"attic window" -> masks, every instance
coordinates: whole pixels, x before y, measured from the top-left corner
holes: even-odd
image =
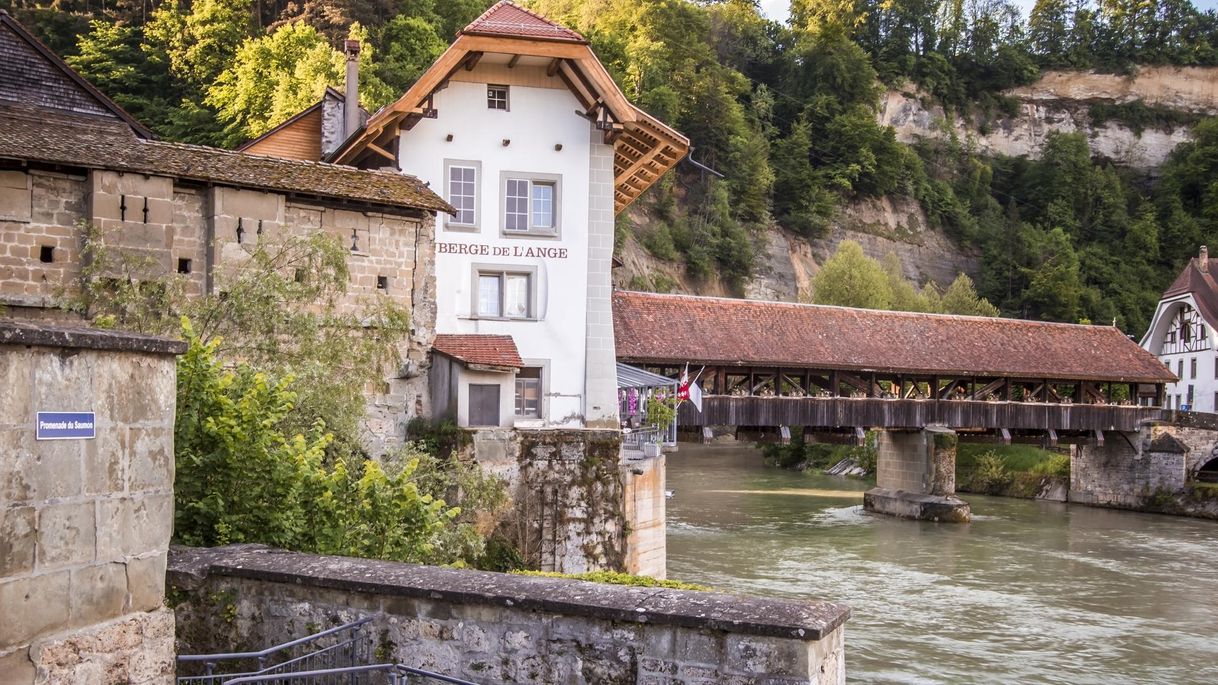
[[[487,100],[489,109],[508,111],[508,97],[509,87],[506,85],[487,85]]]

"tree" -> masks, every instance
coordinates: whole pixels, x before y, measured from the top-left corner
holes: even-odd
[[[860,245],[856,242],[847,240],[840,244],[833,256],[824,262],[812,281],[811,288],[813,303],[874,309],[887,309],[892,301],[892,294],[887,276],[879,263],[864,254]]]
[[[943,295],[940,302],[940,311],[951,314],[995,317],[999,315],[999,309],[977,294],[972,279],[962,272],[950,285]]]
[[[377,42],[380,47],[380,58],[376,66],[376,75],[398,95],[403,94],[448,46],[437,32],[435,24],[416,16],[398,15],[390,20],[380,29]]]
[[[1068,22],[1070,14],[1069,0],[1037,0],[1031,11],[1028,24],[1029,36],[1031,48],[1040,57],[1042,64],[1050,66],[1059,66],[1067,64],[1067,52],[1069,45],[1070,28]]]

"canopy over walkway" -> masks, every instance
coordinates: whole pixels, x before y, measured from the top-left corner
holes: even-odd
[[[1114,327],[1064,324],[995,318],[881,311],[825,306],[619,291],[613,296],[617,359],[674,378],[688,362],[693,373],[704,367],[700,381],[706,395],[701,413],[687,403],[680,411],[681,425],[802,426],[821,428],[917,428],[936,423],[959,429],[1047,431],[1134,430],[1141,420],[1160,418],[1164,384],[1177,379],[1162,363]]]

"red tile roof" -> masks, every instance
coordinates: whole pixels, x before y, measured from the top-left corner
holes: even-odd
[[[626,363],[689,363],[907,373],[911,375],[972,376],[1127,382],[1172,382],[1176,378],[1161,362],[1114,327],[1064,324],[1009,319],[896,312],[825,306],[619,291],[614,293],[614,317],[617,358]]]
[[[537,14],[505,0],[490,6],[490,8],[462,30],[460,34],[514,37],[558,41],[585,43],[584,37],[577,32],[549,21]]]
[[[1180,295],[1191,294],[1202,317],[1212,326],[1218,326],[1218,284],[1209,269],[1208,260],[1206,269],[1202,271],[1198,258],[1194,257],[1163,294],[1162,299],[1169,299]]]
[[[509,335],[471,334],[437,334],[432,349],[469,365],[496,367],[519,368],[523,367],[523,363],[513,338]]]

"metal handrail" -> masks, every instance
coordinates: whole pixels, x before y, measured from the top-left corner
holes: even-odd
[[[321,637],[353,629],[370,622],[371,617],[367,617],[312,634],[296,640],[255,652],[239,652],[219,653],[219,655],[178,655],[178,662],[236,661],[234,659],[257,659],[261,661],[276,652],[307,644]]]
[[[472,682],[441,674],[391,663],[369,665],[296,672],[289,674],[292,679],[339,676],[344,675],[355,675],[374,672],[388,672],[391,677],[391,683],[395,684],[399,682],[398,676],[405,675],[412,675],[425,677],[456,685],[479,685]],[[225,685],[239,685],[275,681],[283,681],[285,674],[259,674],[244,676],[225,681]]]

